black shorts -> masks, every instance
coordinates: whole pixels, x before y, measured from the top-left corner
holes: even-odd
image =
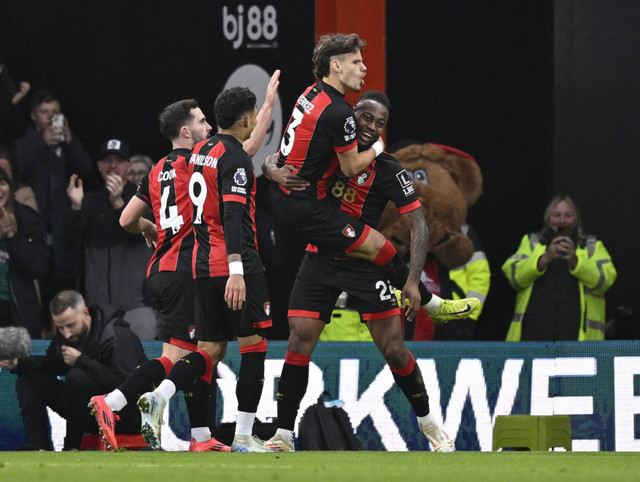
[[[265,329],[272,326],[271,309],[268,293],[263,272],[256,273],[246,273],[244,277],[246,288],[246,299],[241,310],[231,310],[223,298],[228,277],[200,278],[195,279],[195,306],[196,336],[199,341],[215,342],[220,341],[230,341],[237,337],[245,337],[253,335],[265,336]]]
[[[360,260],[334,260],[321,255],[307,254],[303,260],[299,270],[290,296],[288,317],[297,316],[318,319],[328,324],[337,299],[342,291],[348,293],[355,309],[359,311],[362,321],[381,319],[401,314],[394,290],[380,268],[368,262]]]
[[[185,349],[196,350],[197,346],[195,335],[194,296],[194,280],[190,274],[170,271],[162,271],[151,274],[147,280],[146,287],[151,306],[159,312],[161,320],[160,333],[160,340]]]
[[[318,247],[321,251],[334,256],[342,256],[358,248],[365,240],[371,228],[361,221],[351,217],[338,209],[337,205],[328,197],[321,200],[311,200],[289,196],[283,193],[276,185],[272,190],[269,197],[270,209],[282,227],[286,230],[294,230],[300,233],[302,238],[308,242]]]

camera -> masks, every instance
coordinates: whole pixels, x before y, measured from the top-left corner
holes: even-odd
[[[64,115],[62,114],[54,114],[51,118],[51,124],[53,128],[58,129],[62,129],[64,126]]]
[[[60,113],[54,114],[51,118],[51,123],[55,137],[58,142],[62,142],[66,139],[63,133],[64,121],[64,115]]]
[[[548,246],[554,239],[559,238],[569,239],[576,243],[577,241],[577,233],[575,229],[572,229],[570,233],[559,233],[551,228],[547,227],[542,231],[540,243]]]

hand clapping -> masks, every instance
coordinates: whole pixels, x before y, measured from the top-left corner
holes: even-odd
[[[17,222],[14,214],[6,210],[4,206],[0,206],[0,239],[10,239],[14,237],[18,230]]]

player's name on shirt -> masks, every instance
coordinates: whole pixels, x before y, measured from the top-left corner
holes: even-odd
[[[310,113],[313,109],[316,106],[303,94],[297,99],[298,104],[306,113]]]
[[[193,153],[190,158],[189,163],[201,166],[205,166],[215,168],[217,168],[218,161],[219,159],[217,157],[199,154]]]
[[[167,171],[159,171],[157,181],[160,182],[172,180],[176,178],[176,172],[175,168],[173,168]]]

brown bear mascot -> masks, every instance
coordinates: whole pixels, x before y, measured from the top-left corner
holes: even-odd
[[[466,222],[468,208],[474,204],[482,193],[482,175],[476,160],[467,153],[451,147],[432,143],[408,145],[392,153],[404,167],[413,181],[415,191],[421,202],[429,233],[428,249],[430,253],[425,270],[427,271],[429,259],[449,270],[465,265],[471,258],[474,253],[474,245],[470,238],[461,233],[460,229]],[[400,254],[407,254],[410,243],[410,233],[409,226],[391,202],[383,214],[379,227],[381,232],[393,243]],[[433,324],[422,309],[415,326],[417,330],[423,334],[412,339],[433,339]],[[426,316],[429,327],[420,327]]]

